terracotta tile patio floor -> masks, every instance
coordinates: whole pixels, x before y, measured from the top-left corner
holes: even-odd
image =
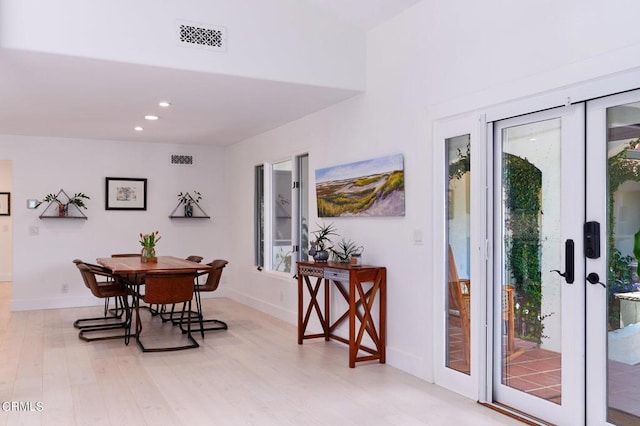
[[[522,391],[559,404],[561,403],[561,354],[536,347],[535,343],[516,339],[516,345],[517,351],[505,365],[503,380],[505,384]],[[640,424],[640,365],[631,365],[609,360],[608,365],[608,404],[610,409],[610,416],[615,416],[615,424]],[[449,367],[466,373],[470,370],[463,357],[461,331],[451,326],[449,344]]]

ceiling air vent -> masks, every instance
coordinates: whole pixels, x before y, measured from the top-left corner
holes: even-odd
[[[178,39],[181,46],[204,48],[217,51],[226,51],[226,29],[222,27],[209,26],[204,24],[194,23],[182,21],[178,21]]]
[[[173,154],[171,155],[170,156],[170,164],[175,165],[181,165],[190,166],[194,165],[194,157],[191,155]]]

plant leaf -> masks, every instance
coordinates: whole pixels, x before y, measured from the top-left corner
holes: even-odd
[[[640,261],[640,230],[638,230],[634,236],[634,245],[633,252],[636,259]]]

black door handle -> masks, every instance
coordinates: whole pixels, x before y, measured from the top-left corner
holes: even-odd
[[[565,242],[565,271],[566,272],[562,273],[558,270],[553,270],[550,272],[557,272],[560,276],[564,277],[566,282],[570,284],[574,283],[575,279],[574,274],[574,241],[571,239],[567,239]]]
[[[591,272],[593,273],[589,273],[586,278],[589,283],[594,284],[599,284],[606,288],[606,286],[604,283],[600,282],[599,274]]]

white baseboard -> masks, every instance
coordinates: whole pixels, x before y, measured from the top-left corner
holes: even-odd
[[[226,297],[227,297],[245,305],[249,306],[274,317],[290,324],[297,325],[297,311],[289,311],[281,307],[247,295],[232,290],[226,291]]]
[[[70,296],[41,299],[12,299],[11,308],[12,311],[21,311],[38,310],[51,309],[70,308],[96,306],[103,306],[105,300],[89,295],[87,296],[78,296],[74,297]]]
[[[432,371],[426,371],[424,359],[415,354],[406,352],[387,345],[386,352],[386,363],[430,383],[434,382]]]

